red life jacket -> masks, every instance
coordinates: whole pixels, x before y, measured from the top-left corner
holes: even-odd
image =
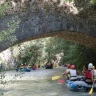
[[[92,77],[91,70],[86,70],[84,75],[85,79],[91,79]]]

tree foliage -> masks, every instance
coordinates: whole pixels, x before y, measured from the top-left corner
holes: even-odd
[[[2,17],[6,14],[6,10],[8,7],[8,3],[6,1],[4,4],[0,5],[0,17]]]
[[[28,44],[30,45],[25,45],[22,47],[20,47],[19,61],[20,59],[21,61],[21,63],[28,63],[26,64],[30,63],[31,65],[36,64],[40,64],[41,61],[43,65],[45,63],[43,62],[52,61],[58,61],[58,65],[60,62],[62,65],[68,63],[76,65],[76,66],[78,69],[82,69],[82,66],[85,65],[87,66],[90,62],[94,64],[96,63],[96,50],[91,49],[86,47],[82,45],[76,44],[78,43],[73,43],[69,41],[64,40],[63,38],[55,37],[50,37],[48,38],[35,40],[30,42],[35,42],[33,43]],[[61,58],[59,62],[57,56],[57,55]]]
[[[94,65],[96,62],[96,50],[91,49],[79,44],[70,42],[71,41],[64,41],[66,40],[59,38],[57,38],[53,37],[55,38],[50,38],[48,42],[46,44],[46,49],[47,57],[51,57],[50,58],[48,58],[52,60],[54,56],[55,58],[56,54],[63,53],[62,57],[60,62],[63,64],[67,63],[74,64],[76,65],[78,69],[82,69],[82,66],[85,65],[86,65],[87,67],[88,63],[92,62]]]
[[[21,61],[21,63],[26,64],[24,63],[28,64],[31,63],[29,64],[33,65],[40,61],[40,57],[42,57],[42,43],[41,45],[42,39],[40,42],[37,40],[33,41],[34,43],[29,42],[31,43],[27,45],[25,44],[21,45],[20,48],[19,61]],[[38,43],[37,44],[37,42],[38,42]]]

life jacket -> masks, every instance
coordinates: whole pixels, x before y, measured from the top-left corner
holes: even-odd
[[[76,70],[74,70],[70,69],[70,80],[72,81],[77,80],[77,77]]]
[[[71,68],[70,73],[71,78],[72,77],[76,77],[77,76],[76,71],[77,70],[72,70]]]
[[[96,78],[96,70],[94,70],[94,75]]]
[[[92,78],[91,71],[92,70],[86,70],[84,75],[85,79],[91,79]]]

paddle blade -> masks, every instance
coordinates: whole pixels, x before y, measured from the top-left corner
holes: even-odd
[[[60,76],[56,76],[52,77],[52,80],[55,80],[60,78]]]
[[[89,92],[89,94],[92,94],[93,90],[93,85],[91,89]]]
[[[58,84],[61,84],[65,82],[65,80],[63,79],[59,80],[58,79]]]

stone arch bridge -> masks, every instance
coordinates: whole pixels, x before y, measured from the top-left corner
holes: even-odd
[[[89,15],[92,14],[92,10],[91,12],[86,6],[88,6],[90,0],[82,0],[82,3],[81,0],[73,0],[75,4],[75,5],[69,2],[62,2],[59,0],[22,0],[25,2],[20,2],[20,0],[16,0],[19,2],[16,2],[11,0],[11,2],[10,2],[6,12],[6,15],[2,17],[0,17],[0,51],[2,51],[16,44],[29,40],[51,36],[57,36],[65,39],[66,40],[70,40],[74,42],[76,42],[94,49],[96,49],[96,17],[95,19],[94,15]],[[78,5],[82,4],[81,5],[81,6]],[[10,26],[11,24],[11,28]],[[77,1],[79,2],[76,2]],[[91,14],[88,14],[89,13]]]

